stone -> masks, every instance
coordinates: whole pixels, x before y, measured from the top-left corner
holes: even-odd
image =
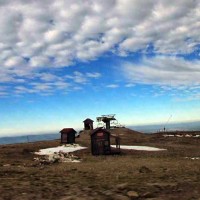
[[[4,164],[3,167],[10,167],[12,165],[10,164]]]
[[[127,189],[128,185],[128,183],[123,183],[116,185],[116,187],[118,190],[122,190]]]
[[[150,192],[145,192],[147,193],[143,193],[141,196],[145,198],[151,198],[155,197],[155,194],[154,194]]]
[[[117,194],[113,196],[113,199],[116,200],[130,200],[130,198],[126,196],[119,194]]]
[[[133,191],[129,191],[128,190],[127,195],[130,199],[136,199],[140,196],[139,195],[137,192]]]
[[[152,170],[145,166],[142,166],[139,170],[140,173],[151,173],[152,171]]]
[[[177,185],[177,183],[171,183],[163,182],[160,182],[156,183],[147,183],[147,185],[151,186],[160,187],[158,188],[172,187],[176,187]]]
[[[102,193],[106,196],[112,196],[113,194],[113,192],[109,190],[104,191]]]

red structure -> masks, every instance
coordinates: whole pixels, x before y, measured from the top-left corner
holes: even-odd
[[[61,135],[61,143],[64,144],[71,144],[75,143],[75,137],[76,131],[72,128],[65,128],[60,131]]]
[[[111,153],[110,140],[110,131],[109,133],[106,129],[98,128],[94,130],[93,131],[91,134],[91,151],[93,155],[104,155],[109,154]]]
[[[84,130],[93,130],[93,123],[94,121],[88,118],[83,121],[84,125]]]

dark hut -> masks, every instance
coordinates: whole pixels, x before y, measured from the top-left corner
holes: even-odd
[[[110,132],[105,129],[101,128],[96,128],[98,129],[93,130],[91,134],[91,150],[93,155],[106,155],[111,154],[110,139]]]
[[[75,137],[76,131],[72,128],[65,128],[60,131],[61,135],[61,143],[64,144],[70,144],[75,143]]]
[[[93,123],[94,121],[88,118],[83,121],[84,125],[84,130],[93,130]]]

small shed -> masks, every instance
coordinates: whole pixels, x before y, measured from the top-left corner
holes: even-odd
[[[105,129],[104,130],[101,126],[100,128],[97,128],[91,132],[93,133],[89,134],[91,135],[91,151],[93,155],[106,155],[111,154],[110,139],[110,132]]]
[[[84,125],[84,130],[93,130],[93,123],[94,121],[88,118],[83,121]]]
[[[64,144],[70,144],[75,143],[75,137],[76,131],[72,128],[65,128],[60,131],[61,135],[61,143]]]

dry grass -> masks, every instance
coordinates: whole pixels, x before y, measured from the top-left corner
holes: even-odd
[[[189,138],[163,138],[159,136],[151,135],[147,136],[132,132],[126,129],[118,130],[119,134],[123,134],[121,143],[129,145],[145,145],[169,149],[167,151],[159,152],[123,151],[121,155],[115,156],[91,156],[90,149],[90,139],[88,134],[84,133],[81,137],[77,139],[77,143],[81,144],[89,148],[75,153],[82,158],[82,163],[57,163],[50,165],[37,165],[32,159],[36,156],[31,153],[42,148],[50,147],[59,145],[59,141],[40,142],[23,144],[7,145],[0,146],[0,157],[1,161],[0,172],[0,176],[1,180],[0,185],[0,199],[63,199],[128,199],[127,191],[136,191],[139,195],[138,199],[145,199],[152,198],[157,199],[195,199],[200,199],[200,160],[194,160],[184,158],[186,157],[200,157],[200,148],[199,150],[200,138]]]

